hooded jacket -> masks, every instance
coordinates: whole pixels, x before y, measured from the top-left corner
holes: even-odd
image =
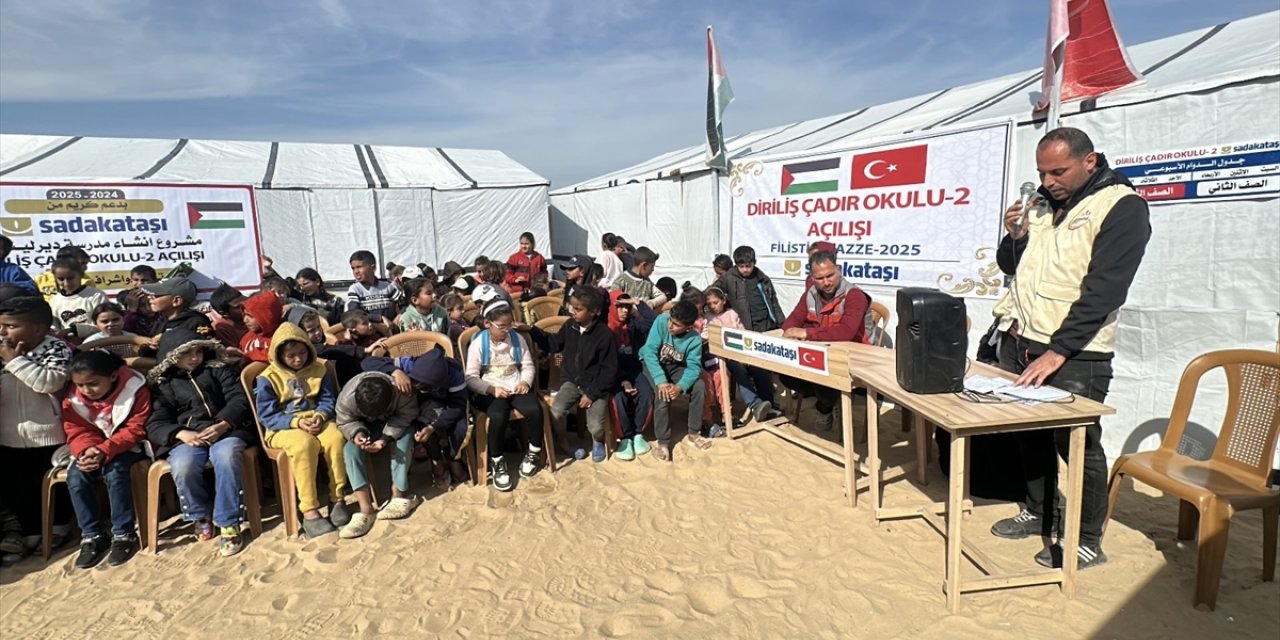
[[[363,365],[366,370],[391,374],[398,370],[403,372],[416,384],[419,409],[418,414],[421,426],[433,426],[437,432],[443,432],[465,419],[468,395],[466,389],[465,375],[460,363],[456,360],[445,356],[444,350],[437,346],[423,355],[412,357],[369,357],[364,360]]]
[[[632,305],[630,314],[625,324],[619,319],[617,313],[619,307],[617,300],[626,294],[621,291],[611,291],[610,296],[611,302],[609,312],[608,323],[617,352],[618,379],[634,383],[638,378],[643,376],[643,367],[638,353],[647,339],[651,323],[651,319],[641,311],[648,306],[641,304]]]
[[[244,303],[244,311],[246,315],[251,315],[260,328],[262,332],[246,332],[240,343],[240,351],[249,361],[262,362],[270,362],[272,337],[281,323],[283,313],[281,300],[273,292],[262,292],[248,298]]]
[[[866,316],[870,303],[869,295],[842,277],[830,301],[823,299],[817,286],[812,283],[808,286],[793,310],[782,325],[782,329],[801,328],[807,331],[807,340],[829,342],[866,342]]]
[[[215,336],[212,323],[208,316],[193,309],[187,308],[182,310],[173,318],[162,317],[152,325],[152,336],[159,336],[169,331],[181,328],[193,331],[202,337],[207,337],[211,338]]]
[[[252,446],[258,442],[248,399],[239,381],[238,360],[217,340],[184,328],[176,328],[165,333],[159,343],[157,355],[159,362],[147,375],[154,385],[152,397],[152,412],[146,424],[147,437],[156,448],[156,457],[163,457],[174,446],[180,443],[176,436],[182,430],[198,431],[225,419],[232,427],[223,437],[238,437]],[[191,372],[177,368],[176,363],[183,354],[193,350],[203,350],[205,358],[201,365]]]
[[[335,418],[336,391],[327,375],[327,368],[318,358],[315,348],[298,326],[287,322],[281,324],[272,336],[269,365],[258,378],[255,385],[255,402],[259,418],[264,428],[273,431],[281,431],[297,427],[299,420],[319,415],[324,423]],[[282,358],[284,346],[293,343],[305,344],[308,357],[303,367],[295,371],[286,366]]]
[[[418,409],[417,397],[413,394],[403,394],[395,392],[391,407],[386,415],[378,416],[366,415],[360,411],[355,396],[355,391],[361,380],[371,377],[382,377],[387,384],[394,384],[390,376],[379,371],[367,371],[356,376],[342,388],[336,404],[337,426],[347,440],[352,441],[360,433],[370,434],[370,431],[366,423],[372,421],[385,421],[382,431],[381,439],[389,445],[404,435],[417,419]]]
[[[746,328],[752,331],[761,332],[777,329],[783,321],[784,314],[778,301],[775,288],[770,278],[757,267],[751,278],[744,278],[735,268],[723,273],[713,285],[725,291],[729,305],[737,314]],[[752,323],[750,309],[751,296],[758,296],[763,302],[768,316],[765,322]]]
[[[63,425],[72,456],[79,458],[89,447],[95,447],[103,453],[107,463],[123,452],[136,450],[147,440],[145,426],[151,412],[151,392],[143,375],[123,365],[116,371],[117,381],[114,389],[106,396],[98,400],[85,398],[74,385],[69,388],[62,404]]]
[[[609,396],[617,381],[618,356],[613,334],[606,321],[595,320],[588,328],[582,327],[571,317],[561,325],[558,333],[548,333],[536,327],[531,327],[531,334],[540,347],[545,349],[547,353],[563,353],[562,380],[574,383],[592,402]]]
[[[518,251],[510,256],[506,262],[508,268],[505,275],[505,282],[508,286],[512,294],[518,295],[531,285],[533,276],[542,273],[547,273],[546,259],[539,253],[534,251],[531,256]]]

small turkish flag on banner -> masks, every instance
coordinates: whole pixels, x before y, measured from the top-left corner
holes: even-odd
[[[924,183],[926,178],[928,144],[855,155],[852,162],[851,189],[897,186]]]
[[[801,366],[821,371],[825,371],[826,367],[825,358],[825,353],[821,350],[804,347],[798,347],[797,356],[797,360]]]

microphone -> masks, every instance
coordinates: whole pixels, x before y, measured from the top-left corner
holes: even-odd
[[[1020,236],[1025,225],[1028,215],[1027,207],[1036,199],[1037,191],[1037,187],[1034,182],[1026,181],[1020,187],[1020,196],[1021,214],[1014,226],[1013,235],[1015,239]]]

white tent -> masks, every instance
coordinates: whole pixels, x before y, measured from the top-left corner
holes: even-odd
[[[442,265],[448,259],[466,263],[479,254],[505,257],[513,251],[520,232],[530,231],[540,238],[547,238],[548,181],[499,151],[366,145],[239,141],[105,138],[0,134],[0,181],[65,181],[233,184],[255,186],[263,252],[272,258],[280,273],[292,273],[304,266],[315,266],[327,279],[349,279],[348,255],[361,248],[373,251],[381,263]]]
[[[1103,422],[1108,455],[1151,447],[1169,410],[1182,368],[1198,353],[1228,347],[1276,348],[1280,302],[1280,206],[1274,196],[1224,202],[1174,202],[1152,206],[1153,237],[1123,313],[1110,403],[1119,413]],[[1109,157],[1255,140],[1280,141],[1280,12],[1274,12],[1130,47],[1128,55],[1147,81],[1099,98],[1064,106],[1061,124],[1086,130]],[[659,274],[708,283],[712,255],[731,252],[729,177],[708,172],[701,143],[551,193],[553,245],[555,254],[597,253],[601,234],[609,230],[660,252]],[[1012,195],[1020,181],[1035,178],[1033,150],[1043,131],[1043,119],[1032,119],[1032,95],[1038,95],[1041,72],[1036,69],[804,122],[738,135],[727,142],[733,162],[817,149],[851,147],[870,140],[887,141],[935,128],[1015,118]],[[1207,439],[1220,426],[1224,384],[1220,378],[1206,381],[1205,395],[1191,417],[1206,429],[1190,429]],[[974,319],[971,352],[988,324],[991,300],[969,299],[969,315]],[[792,305],[801,292],[795,283],[778,287],[784,306]],[[893,289],[867,288],[873,297],[891,302]]]

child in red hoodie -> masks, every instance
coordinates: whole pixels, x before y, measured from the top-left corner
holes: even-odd
[[[247,298],[243,304],[243,321],[247,331],[240,341],[240,350],[246,361],[253,362],[269,362],[271,339],[281,322],[283,313],[282,304],[278,296],[270,291],[264,291]]]
[[[75,562],[78,568],[87,569],[97,565],[105,556],[112,567],[126,562],[138,549],[130,471],[135,463],[145,459],[143,444],[146,440],[145,424],[151,412],[151,394],[143,375],[127,367],[119,357],[109,352],[93,350],[78,353],[71,361],[69,371],[72,384],[62,402],[63,426],[74,462],[68,470],[67,484],[82,536],[80,552]],[[101,521],[97,484],[99,479],[105,481],[110,507],[110,537]]]

